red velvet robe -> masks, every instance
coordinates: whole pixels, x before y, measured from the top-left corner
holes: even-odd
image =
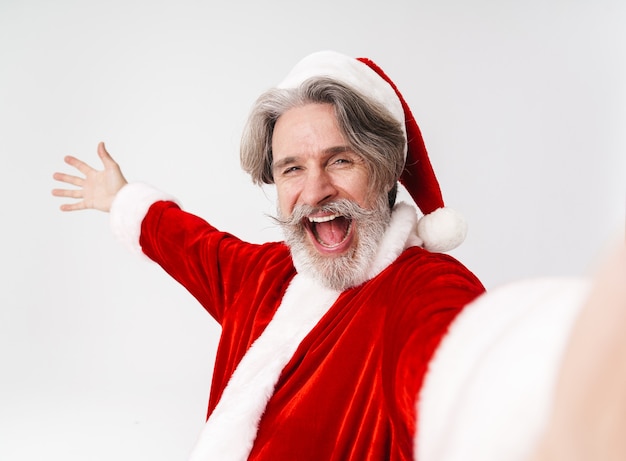
[[[417,246],[405,250],[378,275],[360,286],[345,290],[304,339],[280,374],[273,394],[267,403],[248,459],[255,460],[412,460],[416,415],[416,402],[429,361],[447,327],[463,307],[485,290],[476,277],[452,257],[428,252]],[[210,416],[239,362],[271,320],[296,272],[288,249],[283,243],[249,244],[216,229],[201,219],[180,210],[174,203],[161,201],[151,206],[141,225],[140,244],[144,252],[190,291],[223,328],[216,359],[208,411]]]

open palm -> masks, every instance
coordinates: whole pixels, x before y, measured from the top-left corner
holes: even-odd
[[[97,152],[103,164],[104,170],[96,170],[84,162],[72,156],[65,157],[64,161],[82,173],[83,177],[57,172],[52,176],[56,180],[79,188],[75,189],[53,189],[52,193],[54,196],[72,198],[81,200],[74,203],[61,205],[61,211],[72,211],[88,209],[93,209],[108,212],[117,192],[127,183],[118,165],[106,150],[103,142],[98,144]]]

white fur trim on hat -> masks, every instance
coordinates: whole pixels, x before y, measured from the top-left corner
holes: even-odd
[[[309,78],[327,76],[347,85],[354,90],[363,95],[373,99],[387,109],[396,120],[400,123],[406,139],[406,130],[404,112],[402,105],[394,89],[372,69],[366,64],[354,58],[332,51],[321,51],[309,55],[296,64],[287,76],[277,87],[282,88],[296,88]]]

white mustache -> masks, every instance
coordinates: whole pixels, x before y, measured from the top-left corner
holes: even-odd
[[[376,211],[363,208],[355,202],[345,199],[339,199],[319,207],[314,207],[307,205],[297,205],[292,212],[290,216],[285,218],[279,217],[273,217],[280,225],[293,227],[297,226],[301,226],[304,219],[312,215],[324,213],[335,214],[340,215],[348,219],[355,220],[363,219],[372,216]]]

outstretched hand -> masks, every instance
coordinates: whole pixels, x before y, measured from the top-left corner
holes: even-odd
[[[88,209],[93,209],[108,212],[117,193],[127,182],[122,173],[119,166],[105,149],[104,143],[98,143],[97,153],[102,162],[104,170],[97,170],[80,160],[72,156],[65,157],[64,161],[69,165],[77,169],[84,177],[76,176],[57,172],[52,176],[55,180],[79,187],[76,189],[53,189],[52,194],[58,197],[64,197],[82,200],[71,204],[64,204],[59,208],[63,211],[72,211]]]

